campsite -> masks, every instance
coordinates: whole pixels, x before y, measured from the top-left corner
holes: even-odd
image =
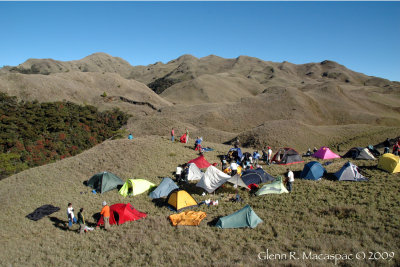
[[[391,78],[389,71],[398,70],[398,50],[391,51],[397,44],[398,8],[375,2],[363,10],[351,1],[349,9],[333,2],[316,4],[315,9],[297,10],[312,3],[286,3],[250,2],[137,3],[129,2],[0,3],[1,20],[7,41],[0,42],[2,58],[11,55],[13,62],[0,68],[0,266],[400,266],[400,159],[395,153],[400,143],[400,82]],[[348,25],[342,23],[345,15],[331,20],[331,5],[348,15]],[[383,54],[397,65],[377,64]],[[374,27],[378,23],[385,23],[384,30]],[[335,35],[343,40],[333,42]],[[357,16],[364,16],[358,24]]]
[[[333,173],[337,172],[347,160],[343,159],[334,159],[332,164],[324,166],[329,174],[319,181],[298,179],[304,164],[291,164],[295,175],[294,192],[290,194],[273,194],[253,196],[246,190],[239,190],[243,203],[228,202],[227,196],[236,190],[228,182],[214,194],[201,195],[203,191],[192,182],[186,189],[198,203],[207,199],[220,200],[217,206],[199,206],[188,210],[205,212],[206,216],[198,226],[172,226],[167,216],[177,213],[164,206],[158,207],[146,193],[124,198],[116,189],[102,194],[93,194],[90,187],[83,184],[99,169],[105,169],[125,179],[133,177],[144,178],[158,185],[167,173],[172,177],[176,165],[197,157],[192,148],[178,142],[173,143],[166,137],[149,136],[145,138],[110,140],[71,158],[25,171],[1,182],[2,240],[8,240],[2,252],[2,259],[13,263],[17,257],[19,265],[39,262],[44,265],[57,265],[62,262],[78,266],[82,257],[89,264],[112,265],[152,265],[180,263],[186,265],[196,262],[208,265],[224,265],[228,262],[245,262],[252,265],[265,265],[258,257],[258,252],[273,251],[291,251],[317,253],[324,251],[342,251],[349,254],[365,250],[380,251],[398,251],[399,222],[395,214],[399,211],[398,192],[398,174],[392,174],[376,169],[377,161],[352,160],[370,180],[366,182],[340,182],[333,178]],[[76,208],[84,205],[88,222],[97,223],[91,216],[100,211],[102,200],[112,203],[130,203],[136,210],[147,213],[147,217],[113,227],[112,231],[96,230],[87,234],[83,237],[76,233],[77,226],[71,230],[66,229],[66,202],[71,201]],[[262,221],[255,228],[223,229],[213,226],[219,218],[232,214],[243,208],[247,203]],[[26,219],[26,215],[45,202],[62,208],[61,210],[36,222]],[[215,150],[204,154],[209,162],[219,162],[218,155],[226,153],[231,146],[204,142]],[[262,164],[263,168],[275,177],[286,172],[286,166],[275,164],[269,166]],[[153,161],[152,155],[156,152],[164,160]],[[318,265],[333,264],[333,261],[317,262],[311,263]],[[399,262],[395,256],[388,265],[395,265]],[[297,264],[294,260],[288,260],[284,264]],[[356,263],[362,265],[371,264],[365,261]],[[67,173],[69,179],[59,179]],[[66,257],[66,252],[72,253],[73,257]],[[316,160],[302,157],[307,162]]]

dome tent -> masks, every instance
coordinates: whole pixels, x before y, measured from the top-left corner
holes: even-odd
[[[128,179],[119,191],[120,194],[125,197],[128,196],[134,196],[143,193],[148,190],[155,186],[155,184],[143,179]]]
[[[341,157],[346,158],[359,159],[370,160],[374,160],[376,159],[369,150],[368,148],[357,147],[353,147],[344,155]]]
[[[316,152],[312,155],[313,157],[323,159],[329,159],[340,158],[340,156],[331,151],[328,147],[323,146]]]
[[[179,188],[173,181],[171,178],[167,177],[165,177],[161,182],[158,187],[149,194],[149,197],[153,199],[155,199],[168,196],[170,192],[171,192],[174,190]]]
[[[359,172],[358,167],[350,162],[348,162],[343,165],[343,166],[339,171],[334,174],[339,181],[368,181],[368,179],[366,178]]]
[[[108,172],[101,172],[103,173],[98,173],[93,176],[87,181],[87,185],[91,187],[97,191],[97,192],[104,193],[111,190],[115,189],[124,184],[124,183],[119,177],[112,173]]]
[[[141,218],[145,218],[148,214],[137,211],[130,203],[125,204],[123,203],[116,203],[118,204],[111,205],[110,208],[110,214],[109,223],[112,225],[116,224],[120,225],[128,221],[133,221],[137,220]],[[104,223],[103,215],[98,222],[98,226],[105,224]]]
[[[277,153],[273,156],[272,161],[274,161],[278,164],[283,165],[287,165],[304,162],[302,159],[301,155],[295,150],[292,148],[280,148]]]
[[[318,162],[314,161],[313,161],[306,164],[305,165],[300,175],[300,178],[311,180],[320,180],[321,178],[326,172],[325,168]]]
[[[400,157],[390,153],[386,153],[381,156],[378,163],[377,168],[384,170],[390,173],[395,173],[400,172]]]
[[[196,206],[199,204],[194,199],[187,191],[183,190],[173,190],[169,195],[166,202],[172,207],[179,212],[183,209]]]

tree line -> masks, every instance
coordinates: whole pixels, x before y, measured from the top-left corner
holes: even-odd
[[[16,97],[9,96],[4,93],[0,92],[0,179],[29,168],[42,165],[75,155],[120,133],[120,128],[127,123],[129,116],[117,108],[99,113],[96,107],[88,105],[80,105],[69,102],[50,102],[40,103],[36,101],[18,101]]]

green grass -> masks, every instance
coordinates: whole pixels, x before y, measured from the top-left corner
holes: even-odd
[[[334,265],[334,260],[324,261],[306,259],[292,260],[259,260],[258,253],[267,251],[271,253],[287,254],[294,251],[300,255],[304,252],[331,254],[354,254],[360,251],[394,252],[395,256],[390,262],[366,260],[338,261],[340,266],[398,266],[400,262],[399,250],[400,230],[400,178],[399,174],[389,174],[375,168],[377,161],[351,161],[362,169],[364,175],[370,178],[370,182],[340,182],[323,179],[317,182],[295,179],[293,194],[252,196],[246,190],[239,191],[244,203],[233,203],[226,200],[227,195],[236,191],[229,183],[212,195],[201,196],[202,190],[192,185],[188,186],[188,190],[198,202],[208,199],[219,200],[219,206],[201,206],[194,209],[206,212],[207,216],[198,227],[173,227],[167,219],[173,212],[165,207],[157,207],[146,194],[124,198],[115,190],[102,195],[90,193],[91,189],[81,184],[94,173],[106,170],[111,171],[123,178],[144,178],[158,184],[163,176],[171,176],[177,166],[197,156],[188,144],[173,143],[167,138],[151,136],[132,140],[115,140],[107,141],[77,156],[25,171],[0,181],[0,244],[2,248],[0,256],[2,266],[75,266],[79,265],[120,266],[266,266],[278,265],[309,266],[319,266]],[[77,225],[71,230],[65,230],[67,202],[72,202],[76,212],[81,207],[85,207],[85,215],[88,222],[94,224],[92,215],[100,211],[103,199],[112,204],[129,202],[137,209],[148,214],[147,218],[113,227],[112,231],[96,230],[82,236],[76,233]],[[218,229],[208,224],[218,217],[230,214],[242,208],[245,204],[249,204],[263,221],[254,229]],[[62,209],[58,212],[34,223],[24,217],[42,204],[52,204]],[[217,155],[225,153],[230,147],[205,142],[205,146],[214,147],[215,151],[206,153],[206,158],[211,162],[218,162]],[[262,166],[273,176],[285,174],[286,166]],[[326,167],[329,173],[336,172],[347,160],[338,159]],[[296,174],[303,169],[304,164],[297,164],[290,166]]]

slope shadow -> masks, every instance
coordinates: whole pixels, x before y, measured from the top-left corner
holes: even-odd
[[[189,183],[183,183],[179,185],[179,188],[184,190],[191,194],[195,194],[200,195],[204,192],[204,189],[197,187],[195,183],[187,182]]]
[[[68,226],[68,221],[61,220],[56,217],[50,216],[49,217],[47,217],[51,220],[49,221],[52,221],[54,226],[64,231],[66,231],[70,230]]]

